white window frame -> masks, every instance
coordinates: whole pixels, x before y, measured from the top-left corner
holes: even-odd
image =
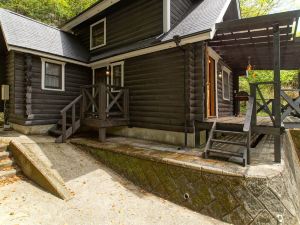
[[[64,62],[54,60],[43,58],[41,58],[42,65],[42,69],[41,73],[42,77],[41,82],[41,88],[42,90],[57,91],[61,91],[59,92],[65,91],[65,67],[66,63]],[[60,65],[62,66],[62,85],[61,89],[50,88],[46,88],[45,85],[45,73],[46,63],[50,63]]]
[[[111,70],[111,85],[115,84],[114,83],[114,75],[113,70],[114,72],[113,68],[116,66],[120,66],[121,64],[121,87],[124,87],[124,61],[120,61],[122,62],[118,62],[110,64]],[[119,92],[119,90],[114,90],[112,87],[112,92]]]
[[[230,82],[231,74],[231,70],[224,66],[222,66],[222,94],[223,100],[230,101]],[[226,98],[226,96],[224,96],[224,89],[225,91],[224,82],[224,75],[225,77],[224,70],[228,75],[228,88],[229,98]]]
[[[90,50],[92,50],[102,47],[106,45],[106,18],[104,18],[99,21],[91,25],[90,26]],[[92,38],[93,27],[103,22],[104,24],[104,43],[100,45],[93,47],[92,44],[93,41]]]

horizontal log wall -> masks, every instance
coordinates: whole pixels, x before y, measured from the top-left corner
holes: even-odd
[[[186,118],[188,123],[188,131],[192,132],[193,121],[196,117],[200,118],[203,113],[201,99],[202,95],[201,86],[201,69],[202,65],[201,60],[201,45],[197,45],[184,47],[187,49],[185,53],[178,48],[163,51],[129,59],[126,60],[124,65],[125,73],[125,86],[129,88],[130,92],[130,120],[131,126],[183,132]],[[186,109],[185,111],[184,90],[184,82],[186,82]],[[186,80],[184,80],[184,70],[186,70]]]
[[[125,46],[132,43],[162,34],[163,30],[163,0],[143,0],[135,1],[123,0],[106,10],[100,14],[83,23],[74,29],[75,33],[79,36],[85,46],[90,50],[90,25],[106,17],[107,29],[107,42],[105,46],[91,51],[92,55],[93,56],[111,49],[117,48],[121,46]]]
[[[132,126],[168,130],[180,130],[181,132],[184,124],[184,93],[183,91],[184,79],[183,75],[184,71],[184,54],[178,49],[172,49],[170,50],[154,53],[126,60],[125,65],[125,86],[130,88],[130,122]]]
[[[35,125],[54,124],[61,118],[60,111],[80,94],[80,87],[83,85],[87,85],[92,83],[92,70],[89,68],[67,63],[65,67],[65,91],[47,91],[41,89],[41,58],[33,55],[26,55],[22,53],[12,53],[10,63],[11,64],[9,72],[10,79],[11,93],[12,100],[11,105],[15,113],[11,117],[11,122],[13,122],[24,125]]]
[[[234,111],[233,109],[234,105],[233,96],[233,74],[230,74],[230,100],[225,100],[224,101],[223,96],[222,77],[219,76],[220,73],[222,73],[222,66],[227,66],[221,61],[223,60],[219,60],[217,71],[217,80],[218,102],[218,109],[219,117],[233,116],[234,115]]]

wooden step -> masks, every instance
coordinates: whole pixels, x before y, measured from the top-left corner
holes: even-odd
[[[0,169],[0,180],[3,179],[15,176],[16,175],[20,172],[18,171],[20,170],[13,168],[9,170],[5,170],[1,171]]]
[[[6,151],[2,151],[4,152],[0,152],[0,160],[3,159],[5,159],[9,157],[10,155],[10,153]]]
[[[3,168],[11,166],[14,164],[12,160],[10,159],[6,159],[8,160],[4,160],[0,161],[0,170]]]
[[[56,129],[51,129],[51,131],[50,129],[48,133],[52,136],[57,137],[62,135],[62,130]]]
[[[237,135],[246,135],[246,133],[237,131],[233,131],[223,130],[214,130],[215,133],[232,134]]]
[[[230,157],[238,157],[243,158],[243,153],[232,152],[218,149],[208,149],[207,151],[208,153],[212,153],[219,154],[224,157],[224,155]]]
[[[217,143],[228,144],[242,146],[246,146],[246,143],[244,142],[238,142],[225,140],[219,139],[211,139],[212,142]]]
[[[72,126],[72,123],[68,123],[67,121],[66,126],[67,128]],[[61,126],[62,126],[62,120],[60,120],[60,122],[59,120],[57,124]]]

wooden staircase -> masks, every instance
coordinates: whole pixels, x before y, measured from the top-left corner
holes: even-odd
[[[68,105],[63,109],[61,111],[62,119],[58,121],[58,122],[55,127],[49,130],[49,134],[52,136],[56,137],[56,141],[57,143],[61,143],[63,142],[74,134],[78,131],[81,125],[81,120],[80,116],[76,112],[77,105],[81,105],[81,101],[83,97],[84,96],[80,95]]]
[[[12,157],[11,153],[8,148],[7,145],[0,145],[0,181],[14,176],[20,171],[16,165],[15,164]]]
[[[220,124],[215,121],[211,129],[205,149],[204,154],[204,159],[212,156],[216,156],[229,159],[233,157],[241,160],[241,165],[245,166],[250,163],[250,152],[252,136],[251,131],[251,121],[252,115],[254,108],[254,99],[250,97],[247,112],[245,119],[243,130],[238,131],[228,130],[223,129]],[[239,137],[237,138],[229,138],[231,137]],[[239,146],[237,148],[232,146]]]
[[[106,133],[106,128],[121,126],[127,126],[129,123],[129,89],[122,87],[117,87],[100,83],[95,85],[89,85],[81,87],[81,95],[64,108],[61,112],[62,119],[58,121],[55,127],[49,131],[49,134],[56,137],[56,142],[60,143],[64,142],[79,130],[82,125],[87,127],[99,129],[99,140],[104,142]],[[119,90],[117,91],[111,91],[113,90]]]
[[[249,138],[249,133],[241,131],[231,131],[225,130],[218,128],[218,124],[215,122],[210,132],[210,135],[207,142],[204,154],[204,158],[215,157],[225,158],[229,160],[233,159],[233,161],[240,162],[245,167],[249,162],[248,157],[250,149],[251,138]],[[252,137],[252,141],[253,139],[255,137]]]

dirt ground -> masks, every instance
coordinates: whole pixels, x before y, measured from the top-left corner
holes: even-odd
[[[56,144],[46,138],[37,138],[41,141],[28,141],[27,147],[33,149],[40,150],[49,164],[61,177],[65,181],[68,188],[74,193],[74,197],[68,201],[63,201],[41,189],[29,181],[25,180],[19,180],[11,184],[0,187],[0,225],[34,225],[38,224],[47,225],[112,225],[118,224],[127,225],[142,225],[146,224],[179,225],[220,225],[224,223],[184,208],[145,192],[131,183],[116,174],[95,160],[89,155],[79,150],[71,144]]]

